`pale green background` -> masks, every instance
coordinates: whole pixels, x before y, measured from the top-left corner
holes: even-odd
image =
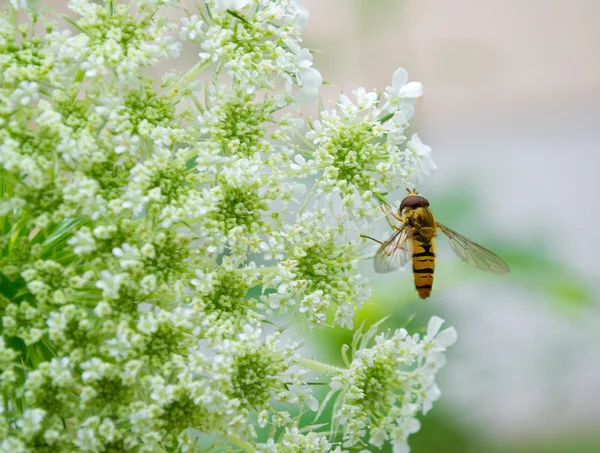
[[[459,338],[441,375],[442,400],[424,420],[423,432],[411,437],[412,452],[600,452],[600,349],[599,260],[600,130],[600,1],[584,0],[552,2],[541,0],[368,1],[364,0],[305,1],[311,13],[306,38],[308,46],[323,51],[314,58],[326,80],[338,83],[336,87],[327,87],[328,99],[355,86],[385,87],[398,65],[408,68],[411,79],[421,81],[426,89],[412,124],[423,140],[432,146],[439,169],[421,185],[421,191],[429,197],[439,220],[501,253],[514,270],[510,277],[485,276],[460,262],[444,243],[440,248],[434,296],[425,303],[412,296],[412,278],[408,272],[377,278],[376,305],[366,310],[371,319],[392,311],[400,324],[406,315],[418,314],[412,325],[422,325],[429,313],[440,314],[458,329]],[[387,231],[382,220],[377,235]]]

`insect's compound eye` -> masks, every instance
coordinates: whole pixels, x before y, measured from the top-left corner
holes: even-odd
[[[422,206],[429,206],[429,202],[426,198],[419,195],[411,195],[404,198],[400,206],[399,211],[402,213],[406,207],[412,208]]]

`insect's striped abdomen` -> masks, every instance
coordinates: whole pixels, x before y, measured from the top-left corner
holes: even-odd
[[[433,238],[430,240],[425,240],[421,237],[413,238],[413,253],[412,257],[413,271],[416,289],[420,297],[424,299],[430,296],[433,282],[433,276],[435,265],[435,258]]]

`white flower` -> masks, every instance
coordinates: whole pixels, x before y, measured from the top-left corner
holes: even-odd
[[[31,82],[23,81],[19,83],[19,87],[14,91],[11,97],[15,101],[19,104],[25,106],[39,99],[39,88],[37,83]]]
[[[95,357],[81,364],[81,368],[84,370],[82,374],[82,378],[84,382],[95,381],[100,380],[104,376],[110,365],[104,362],[98,358]]]
[[[212,3],[218,8],[224,10],[228,9],[235,10],[239,10],[250,4],[253,0],[214,0],[210,3]]]
[[[23,414],[22,418],[18,419],[16,423],[18,427],[22,430],[22,434],[25,436],[30,436],[36,434],[40,430],[42,426],[42,422],[46,414],[46,411],[41,409],[26,409]]]
[[[121,133],[113,136],[114,152],[118,154],[126,153],[135,154],[139,148],[140,144],[140,137],[131,130],[126,130]]]
[[[53,358],[48,365],[47,370],[49,376],[53,385],[57,387],[67,388],[73,384],[74,380],[72,364],[71,360],[67,356],[62,358]]]
[[[176,41],[174,42],[172,36],[161,36],[155,41],[157,48],[155,55],[159,57],[168,57],[175,58],[179,56],[183,47],[182,43]]]
[[[193,16],[181,18],[182,25],[179,35],[181,39],[187,39],[192,41],[196,39],[202,31],[204,23],[197,15],[191,15]]]
[[[409,165],[417,167],[416,177],[419,182],[423,175],[428,175],[437,168],[432,156],[432,148],[426,145],[424,145],[416,132],[406,144],[405,157],[406,161]]]
[[[414,111],[413,106],[417,99],[423,95],[423,85],[419,82],[408,82],[408,73],[404,68],[400,68],[395,71],[392,80],[392,85],[386,88],[384,95],[386,102],[383,108],[385,110],[405,109],[408,113],[409,118],[412,117],[413,111]]]
[[[378,102],[378,94],[375,92],[367,92],[364,87],[360,87],[352,91],[352,92],[356,98],[356,106],[358,110],[366,110],[370,109],[375,108]],[[372,114],[375,116],[379,115],[378,109]]]
[[[457,340],[457,333],[454,327],[447,328],[440,332],[440,328],[445,321],[439,317],[433,316],[428,323],[427,334],[424,340],[432,343],[436,346],[435,350],[443,352],[448,347],[454,344]]]
[[[113,253],[119,260],[120,266],[124,269],[136,267],[141,264],[140,260],[141,256],[139,250],[135,247],[125,243],[121,247],[117,247],[113,248]]]
[[[312,102],[318,98],[319,90],[323,82],[320,72],[314,68],[307,68],[305,69],[301,69],[298,74],[299,80],[299,84],[301,87],[298,97],[299,102],[309,103]]]
[[[35,0],[10,0],[10,3],[12,7],[16,10],[22,9],[25,10],[29,12],[33,11],[34,3],[35,5]]]
[[[399,98],[404,99],[417,99],[423,95],[423,88],[421,82],[412,82],[408,83],[408,72],[403,68],[398,68],[393,75],[392,84],[393,94]]]
[[[105,60],[104,56],[100,55],[95,55],[93,54],[88,57],[86,61],[81,63],[80,68],[85,71],[85,76],[90,78],[95,77],[99,75],[103,75],[106,71]]]
[[[77,255],[85,255],[90,253],[96,250],[97,246],[94,238],[92,234],[89,230],[83,230],[76,232],[74,236],[67,241],[69,245],[73,246],[73,252]]]
[[[0,444],[0,453],[27,453],[28,449],[24,443],[16,437],[11,436],[6,439],[2,440]]]
[[[108,271],[104,270],[100,272],[100,280],[96,282],[96,287],[103,291],[103,296],[108,299],[117,299],[119,296],[119,290],[121,285],[127,278],[127,274],[113,274]]]
[[[176,396],[177,386],[172,384],[166,385],[164,384],[164,380],[158,377],[152,385],[152,392],[150,398],[155,401],[161,406],[165,406],[169,404],[174,400]]]
[[[306,27],[309,15],[308,9],[303,6],[300,0],[292,0],[292,4],[295,6],[296,10],[293,14],[295,17],[294,21],[294,25],[300,30],[304,30]]]

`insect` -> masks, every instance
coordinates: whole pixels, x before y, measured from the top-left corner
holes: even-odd
[[[408,195],[403,199],[396,215],[389,206],[383,204],[381,208],[391,226],[395,230],[389,239],[383,242],[368,236],[362,235],[381,244],[374,258],[374,267],[377,273],[386,273],[397,269],[405,264],[412,258],[413,273],[416,289],[419,296],[424,299],[430,296],[432,288],[435,263],[435,238],[439,229],[449,238],[450,246],[460,259],[480,269],[498,274],[506,274],[510,272],[506,263],[494,253],[444,225],[436,221],[432,212],[429,208],[429,201],[424,197],[418,194],[414,188],[412,192],[407,189]],[[399,226],[393,222],[390,216],[401,223]]]

